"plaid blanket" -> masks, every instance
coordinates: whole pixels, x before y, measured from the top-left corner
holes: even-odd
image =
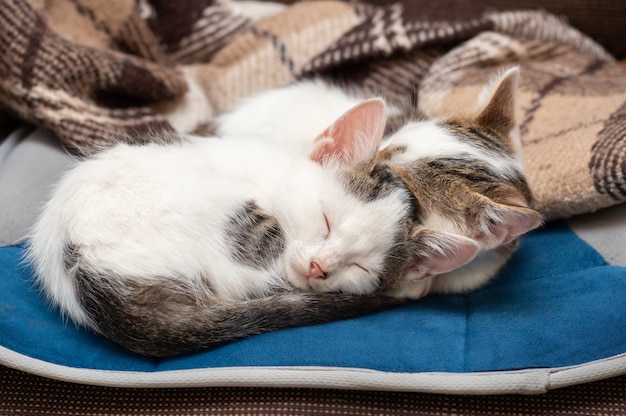
[[[217,0],[190,0],[182,2],[147,0],[59,0],[51,3],[34,0],[4,0],[0,5],[0,109],[5,117],[17,118],[53,131],[70,151],[80,155],[92,154],[117,136],[136,143],[155,139],[147,132],[172,129],[192,131],[241,98],[260,91],[318,75],[350,80],[384,95],[408,109],[416,105],[425,113],[433,116],[475,108],[476,94],[495,71],[507,66],[520,65],[522,73],[519,101],[524,158],[529,182],[541,209],[548,219],[569,217],[620,203],[626,199],[626,71],[596,43],[554,16],[538,11],[489,12],[462,0],[413,0],[381,6],[335,0],[302,2],[289,5],[249,1]]]

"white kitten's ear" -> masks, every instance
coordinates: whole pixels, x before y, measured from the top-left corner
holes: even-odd
[[[482,109],[477,118],[478,121],[481,125],[492,129],[504,136],[508,136],[517,125],[516,114],[516,91],[519,78],[519,67],[513,67],[506,71],[501,75],[493,80],[481,93],[479,100],[479,105],[482,104]]]
[[[411,238],[413,245],[413,249],[412,256],[407,269],[404,274],[411,279],[420,279],[449,272],[466,264],[475,258],[479,250],[479,244],[471,239],[460,235],[439,231],[424,227],[417,227],[413,231]]]
[[[377,150],[383,137],[386,120],[386,105],[382,99],[376,98],[364,101],[348,110],[321,134],[317,138],[310,156],[312,160],[322,164],[331,159],[346,164],[365,161],[373,157]]]

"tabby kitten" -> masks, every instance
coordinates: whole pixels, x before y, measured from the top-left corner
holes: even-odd
[[[492,80],[479,97],[478,110],[474,113],[453,115],[446,118],[427,120],[421,117],[407,122],[395,131],[389,133],[389,139],[379,153],[378,157],[386,160],[418,201],[420,208],[417,220],[426,226],[472,238],[481,245],[481,251],[472,262],[459,269],[423,281],[425,291],[440,293],[458,293],[473,290],[487,283],[509,259],[519,244],[519,237],[540,225],[542,221],[541,214],[532,208],[533,198],[523,172],[520,137],[516,117],[515,93],[519,77],[519,68],[512,68]]]
[[[407,121],[402,110],[391,106],[389,113],[391,126],[376,158],[378,166],[385,166],[399,178],[416,200],[413,222],[441,232],[468,237],[479,243],[481,251],[474,261],[456,270],[443,274],[424,272],[406,274],[401,284],[388,292],[399,297],[419,298],[430,292],[453,293],[475,289],[490,280],[508,260],[517,246],[517,237],[539,226],[542,216],[532,208],[532,196],[523,174],[516,117],[515,91],[519,76],[518,68],[513,68],[494,78],[481,95],[485,99],[476,114],[429,120],[410,114]],[[246,99],[215,120],[217,134],[225,137],[243,135],[257,137],[269,142],[277,143],[295,153],[309,152],[314,143],[309,140],[312,134],[343,111],[370,97],[356,88],[347,88],[319,80],[307,80]]]

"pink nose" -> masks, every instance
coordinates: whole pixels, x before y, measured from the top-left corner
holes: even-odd
[[[308,278],[313,278],[326,279],[327,277],[327,272],[322,269],[320,265],[316,262],[311,262],[309,271],[306,275],[305,277]]]

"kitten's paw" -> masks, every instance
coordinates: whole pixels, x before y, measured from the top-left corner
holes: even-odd
[[[417,280],[406,279],[400,286],[392,291],[390,295],[397,298],[406,299],[419,299],[426,296],[430,291],[432,284],[433,276],[425,276]]]

